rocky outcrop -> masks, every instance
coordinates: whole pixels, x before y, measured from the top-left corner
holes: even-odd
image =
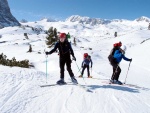
[[[11,14],[9,6],[7,0],[0,0],[0,28],[4,27],[13,26],[19,26],[20,24],[12,14]]]

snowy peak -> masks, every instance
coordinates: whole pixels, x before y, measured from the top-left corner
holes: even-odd
[[[51,18],[42,18],[41,21],[48,22],[56,22],[56,20]]]
[[[111,22],[111,21],[103,19],[95,18],[86,17],[82,17],[78,15],[74,15],[66,19],[66,21],[74,22],[78,22],[83,24],[87,24],[94,25],[103,24]]]
[[[128,20],[120,19],[115,19],[111,20],[107,19],[93,18],[87,17],[82,17],[78,15],[74,15],[66,19],[66,21],[74,22],[78,22],[84,24],[96,25],[103,24],[108,24],[112,22],[121,22],[126,21]]]
[[[113,20],[106,19],[94,18],[86,17],[82,17],[78,15],[74,15],[72,16],[71,16],[65,20],[71,22],[76,22],[84,24],[96,25],[103,24],[108,24],[114,22],[127,22],[127,21],[131,22],[131,20],[121,19],[111,19]],[[135,20],[138,22],[142,21],[146,22],[150,22],[150,18],[143,16]]]
[[[11,14],[9,6],[7,0],[0,0],[0,26],[1,28],[9,26],[18,26],[21,24],[16,20],[15,16],[14,18],[12,14]]]
[[[135,20],[139,22],[140,21],[150,22],[150,18],[143,16]]]

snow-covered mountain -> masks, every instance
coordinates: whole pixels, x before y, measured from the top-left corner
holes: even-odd
[[[22,23],[22,27],[6,27],[0,30],[0,51],[4,53],[10,59],[14,57],[18,60],[28,59],[35,67],[28,69],[16,67],[11,67],[0,65],[0,113],[150,113],[150,59],[150,54],[149,50],[150,46],[150,30],[147,30],[149,23],[145,21],[138,21],[118,20],[112,21],[108,24],[100,24],[94,25],[75,22],[70,21],[67,18],[67,21],[61,22],[48,22],[44,20],[33,22]],[[44,51],[44,50],[49,51],[53,48],[47,48],[47,45],[45,44],[46,36],[45,32],[41,32],[37,33],[33,28],[42,30],[47,30],[51,27],[55,27],[60,32],[70,33],[71,37],[70,41],[76,58],[78,60],[72,62],[71,66],[76,78],[81,86],[73,85],[66,68],[65,69],[65,81],[69,84],[62,86],[49,86],[56,83],[56,81],[60,79],[59,62],[59,58],[58,53],[54,53],[46,57]],[[123,82],[126,80],[126,85],[121,86],[108,84],[108,80],[111,78],[112,72],[112,67],[109,63],[108,56],[113,46],[113,44],[120,41],[127,48],[125,56],[133,59],[129,68],[129,62],[122,60],[120,66],[122,70],[119,80]],[[93,66],[90,72],[93,77],[92,79],[88,78],[86,70],[85,69],[84,78],[77,78],[80,74],[79,69],[83,60],[83,53],[89,53],[93,61]],[[31,44],[33,52],[27,53]],[[114,38],[114,32],[117,32],[118,36]],[[40,85],[49,85],[41,89]],[[28,39],[25,38],[24,33],[27,33]],[[75,37],[76,41],[76,47],[73,42]]]
[[[47,17],[43,18],[42,17],[41,21],[50,22],[56,22],[56,20],[51,18],[45,18]]]
[[[11,14],[9,6],[7,0],[0,0],[0,28],[1,28],[9,26],[19,26],[20,24],[12,14]]]
[[[137,19],[135,20],[139,22],[141,21],[150,22],[150,18],[143,16]]]
[[[20,20],[21,23],[25,23],[29,22],[25,19]]]
[[[133,22],[131,20],[119,19],[113,19],[111,20],[107,19],[93,18],[87,17],[83,17],[78,15],[74,15],[69,17],[65,20],[71,22],[76,22],[84,24],[96,25],[103,24],[109,24],[113,22]],[[150,22],[150,18],[142,16],[143,17],[141,17],[135,20],[139,22],[140,21]]]
[[[78,22],[84,24],[96,25],[103,24],[107,24],[111,22],[110,20],[104,19],[94,18],[86,17],[82,17],[78,15],[74,15],[72,16],[71,16],[65,20],[67,21],[74,22]]]

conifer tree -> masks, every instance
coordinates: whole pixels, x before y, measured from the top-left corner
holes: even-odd
[[[53,26],[52,28],[51,26],[47,32],[46,40],[46,44],[50,47],[52,47],[57,40],[58,40],[57,33],[57,29],[55,27],[53,30]]]

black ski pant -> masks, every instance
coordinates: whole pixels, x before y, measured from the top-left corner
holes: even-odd
[[[84,63],[84,65],[81,73],[83,77],[84,71],[87,67],[87,72],[88,76],[90,76],[89,65],[85,65]]]
[[[74,77],[74,75],[71,68],[71,61],[70,57],[68,58],[60,58],[60,78],[63,79],[64,79],[64,73],[65,69],[64,68],[66,63],[67,70],[70,76],[70,77]]]
[[[111,64],[113,68],[113,72],[112,75],[111,80],[117,80],[118,81],[120,73],[121,73],[121,68],[120,68],[118,63],[114,61],[112,61]]]

